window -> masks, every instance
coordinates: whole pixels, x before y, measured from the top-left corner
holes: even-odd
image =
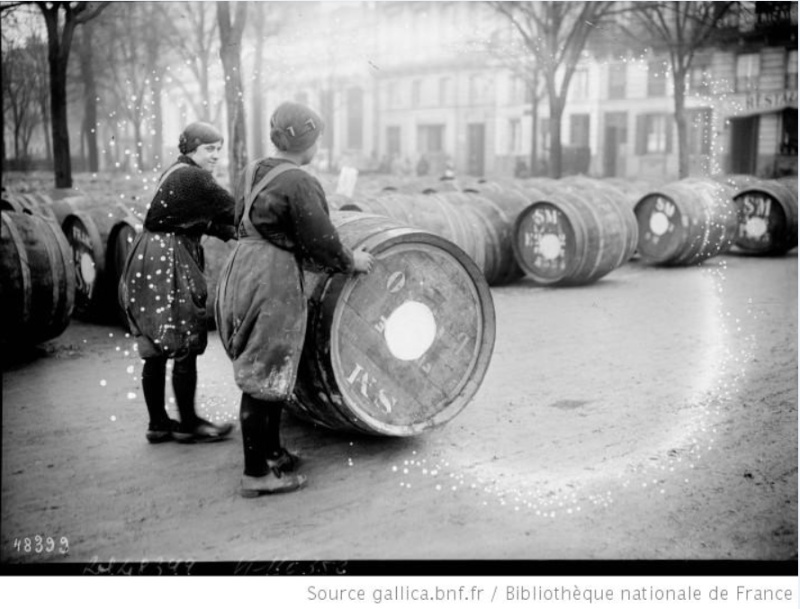
[[[760,56],[757,52],[752,54],[745,54],[737,56],[736,79],[736,92],[742,92],[752,91],[758,89],[758,82],[760,71]]]
[[[361,149],[363,146],[363,91],[359,88],[350,88],[347,93],[347,146],[351,149]]]
[[[667,63],[662,59],[657,61],[652,61],[648,63],[648,82],[647,91],[648,97],[664,97],[666,94],[666,88],[668,69]]]
[[[401,133],[399,126],[388,126],[386,131],[387,147],[387,153],[390,158],[401,154],[401,141],[400,137]]]
[[[637,125],[637,154],[641,155],[659,153],[665,154],[671,152],[672,146],[672,116],[669,114],[647,114],[638,116]]]
[[[518,76],[512,75],[509,81],[509,105],[516,105],[523,104],[525,100],[525,96],[526,82]]]
[[[443,152],[444,130],[444,125],[420,125],[418,128],[417,138],[418,142],[417,147],[419,153]]]
[[[469,95],[470,103],[475,104],[483,101],[483,90],[482,80],[479,75],[471,75],[469,79]]]
[[[570,145],[580,147],[589,147],[589,136],[590,116],[587,114],[574,114],[570,116]]]
[[[711,89],[711,84],[713,77],[709,65],[705,64],[692,66],[689,76],[688,92],[692,94],[699,95],[710,93]]]
[[[522,143],[521,120],[516,118],[508,120],[508,152],[512,154],[518,154],[522,152]]]
[[[786,88],[795,92],[798,88],[798,80],[797,76],[798,72],[798,54],[797,50],[790,50],[787,56]]]
[[[792,156],[796,157],[798,153],[798,110],[795,108],[786,108],[782,114],[783,124],[779,152],[781,155]]]
[[[421,103],[421,94],[422,82],[419,80],[414,80],[412,83],[412,107],[416,108],[420,107]]]
[[[333,122],[334,100],[333,90],[323,90],[320,94],[320,102],[321,118],[325,121],[326,126],[322,134],[322,148],[331,149],[333,144],[334,126]]]
[[[400,88],[397,82],[391,82],[388,86],[388,107],[391,109],[396,109],[401,107],[402,103]]]
[[[570,100],[579,101],[583,101],[589,98],[588,74],[588,70],[584,68],[580,68],[575,70],[575,71],[570,82],[569,97]]]
[[[442,77],[439,81],[439,105],[441,106],[453,104],[453,82],[451,77]]]
[[[711,150],[712,129],[711,131],[712,110],[709,108],[686,110],[687,128],[688,150],[690,155],[709,155]]]
[[[609,99],[624,99],[626,91],[626,64],[611,64],[609,72]]]

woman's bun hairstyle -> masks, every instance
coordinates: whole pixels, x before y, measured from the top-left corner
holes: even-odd
[[[284,102],[277,107],[270,120],[270,138],[272,142],[280,151],[297,153],[302,152],[313,146],[324,129],[324,122],[318,114],[303,104],[292,102]]]

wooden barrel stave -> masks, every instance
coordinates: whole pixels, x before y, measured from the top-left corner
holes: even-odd
[[[434,233],[406,226],[385,217],[356,213],[341,213],[332,217],[344,243],[352,248],[365,246],[377,259],[371,274],[358,277],[307,275],[306,283],[309,300],[309,326],[293,408],[298,415],[328,427],[376,435],[411,436],[449,421],[467,405],[479,387],[491,357],[495,334],[494,309],[489,288],[474,262],[458,246]]]
[[[75,276],[69,247],[63,234],[54,220],[34,214],[4,211],[2,215],[2,283],[3,342],[33,345],[60,335],[68,325],[74,304]]]

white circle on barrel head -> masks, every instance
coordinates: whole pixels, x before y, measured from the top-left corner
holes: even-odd
[[[96,278],[95,264],[92,258],[89,254],[84,252],[81,256],[80,263],[80,268],[81,276],[86,284],[92,284]]]
[[[406,301],[394,310],[389,316],[385,323],[384,336],[388,349],[395,358],[404,361],[410,361],[420,358],[430,347],[436,338],[436,323],[433,313],[425,304],[414,301]]]
[[[767,233],[767,224],[763,218],[757,217],[752,217],[747,220],[745,227],[745,231],[748,237],[754,238],[758,238]]]
[[[552,233],[547,233],[541,237],[539,245],[540,252],[546,259],[551,260],[558,258],[562,252],[561,242],[558,236]]]
[[[667,232],[670,223],[669,220],[665,214],[661,212],[654,212],[650,218],[650,229],[654,235],[660,236]]]

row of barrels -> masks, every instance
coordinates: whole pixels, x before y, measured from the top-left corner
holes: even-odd
[[[109,204],[80,195],[56,191],[52,194],[3,192],[0,208],[2,212],[2,275],[0,285],[5,323],[3,338],[4,343],[35,344],[59,335],[66,327],[73,316],[91,321],[118,322],[122,320],[116,298],[116,287],[132,240],[141,227],[141,217],[121,203]],[[46,258],[36,254],[43,251],[50,253]]]
[[[561,286],[591,284],[637,255],[646,264],[669,266],[691,266],[735,248],[746,254],[772,256],[785,254],[797,245],[797,177],[763,181],[750,176],[731,175],[708,178],[687,178],[655,188],[645,183],[593,179],[580,176],[558,180],[542,178],[461,184],[455,181],[415,181],[403,187],[393,184],[348,198],[333,194],[331,203],[339,209],[382,214],[442,235],[462,247],[478,264],[490,285],[507,285],[526,274],[540,285]]]
[[[371,274],[352,278],[342,275],[306,274],[310,324],[291,410],[302,419],[334,429],[375,435],[412,436],[451,420],[473,399],[488,368],[495,341],[495,311],[489,287],[476,263],[450,240],[383,216],[344,212],[335,214],[334,222],[344,242],[352,248],[367,247],[381,262]],[[35,210],[34,201],[8,196],[3,202],[3,266],[0,283],[7,341],[40,342],[55,337],[65,329],[79,301],[86,315],[102,306],[116,312],[115,287],[132,238],[141,227],[135,214],[123,207],[97,207],[87,201],[73,201],[72,208],[61,219],[50,213],[54,208]],[[227,252],[207,248],[207,268],[215,268],[214,286]],[[82,283],[91,285],[90,292],[80,289]]]

